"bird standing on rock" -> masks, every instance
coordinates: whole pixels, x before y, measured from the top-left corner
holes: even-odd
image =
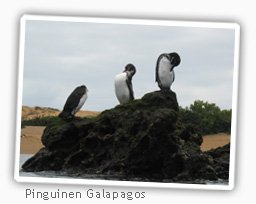
[[[136,72],[136,69],[134,65],[132,64],[128,64],[125,66],[125,70],[121,73],[117,75],[116,76],[114,82],[115,80],[115,93],[117,98],[120,103],[121,104],[125,103],[129,101],[134,100],[134,95],[132,83],[132,78]]]
[[[88,96],[87,94],[88,90],[86,86],[84,85],[82,85],[78,87],[69,95],[62,111],[58,116],[64,119],[70,119],[74,118],[75,114],[79,111],[84,104]]]
[[[161,90],[170,90],[170,88],[175,78],[174,67],[178,66],[179,65],[181,61],[180,57],[177,53],[173,52],[175,53],[168,53],[170,54],[164,53],[162,54],[158,57],[156,67],[156,75],[155,73],[156,78],[156,82],[158,82],[158,85]]]

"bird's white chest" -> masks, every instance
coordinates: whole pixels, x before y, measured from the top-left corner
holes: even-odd
[[[119,101],[121,104],[127,102],[129,100],[130,92],[129,94],[129,89],[126,82],[127,76],[127,74],[126,73],[123,73],[116,75],[114,82],[115,80],[115,90],[116,96]]]
[[[73,115],[81,109],[85,102],[88,96],[86,92],[81,98],[78,105],[72,113]]]
[[[163,86],[167,88],[170,87],[174,79],[174,71],[170,71],[170,70],[172,66],[170,62],[167,58],[163,57],[159,64],[158,72],[158,76],[160,81]]]

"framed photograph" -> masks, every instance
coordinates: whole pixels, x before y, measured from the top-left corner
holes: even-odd
[[[232,22],[206,22],[134,19],[23,15],[20,22],[19,71],[18,81],[15,178],[19,182],[77,184],[132,186],[172,188],[230,190],[234,187],[235,175],[235,156],[236,138],[240,26]]]

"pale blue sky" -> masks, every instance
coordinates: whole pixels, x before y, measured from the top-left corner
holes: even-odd
[[[89,88],[88,98],[82,109],[100,111],[111,108],[118,104],[114,91],[114,76],[123,71],[125,64],[132,63],[137,67],[137,72],[133,79],[135,98],[140,98],[146,93],[159,89],[155,80],[155,67],[158,56],[162,53],[177,52],[181,58],[181,64],[174,69],[176,78],[171,90],[176,92],[179,105],[186,107],[198,99],[214,103],[224,109],[232,107],[232,91],[234,60],[235,30],[228,28],[205,28],[170,26],[129,25],[100,23],[27,20],[25,30],[25,51],[23,85],[23,105],[50,107],[62,109],[67,97],[78,86],[84,84]]]

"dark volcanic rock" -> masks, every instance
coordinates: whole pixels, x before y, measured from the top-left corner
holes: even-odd
[[[215,164],[225,165],[229,165],[216,156],[214,152],[202,153],[199,146],[202,142],[202,137],[194,132],[193,128],[177,122],[179,111],[175,92],[169,91],[157,91],[145,95],[142,99],[133,101],[123,105],[119,105],[112,109],[103,112],[97,117],[93,119],[75,120],[68,122],[61,121],[61,123],[50,125],[46,128],[42,137],[42,142],[45,146],[22,166],[24,171],[36,171],[51,170],[64,171],[71,175],[77,175],[82,176],[87,174],[108,175],[112,175],[127,180],[134,180],[161,181],[168,179],[172,181],[189,181],[197,179],[215,180],[224,175],[218,173]]]
[[[229,179],[229,170],[230,152],[230,144],[228,144],[222,147],[217,148],[206,152],[207,155],[213,158],[213,166],[215,167],[216,173],[218,178],[225,179]]]

